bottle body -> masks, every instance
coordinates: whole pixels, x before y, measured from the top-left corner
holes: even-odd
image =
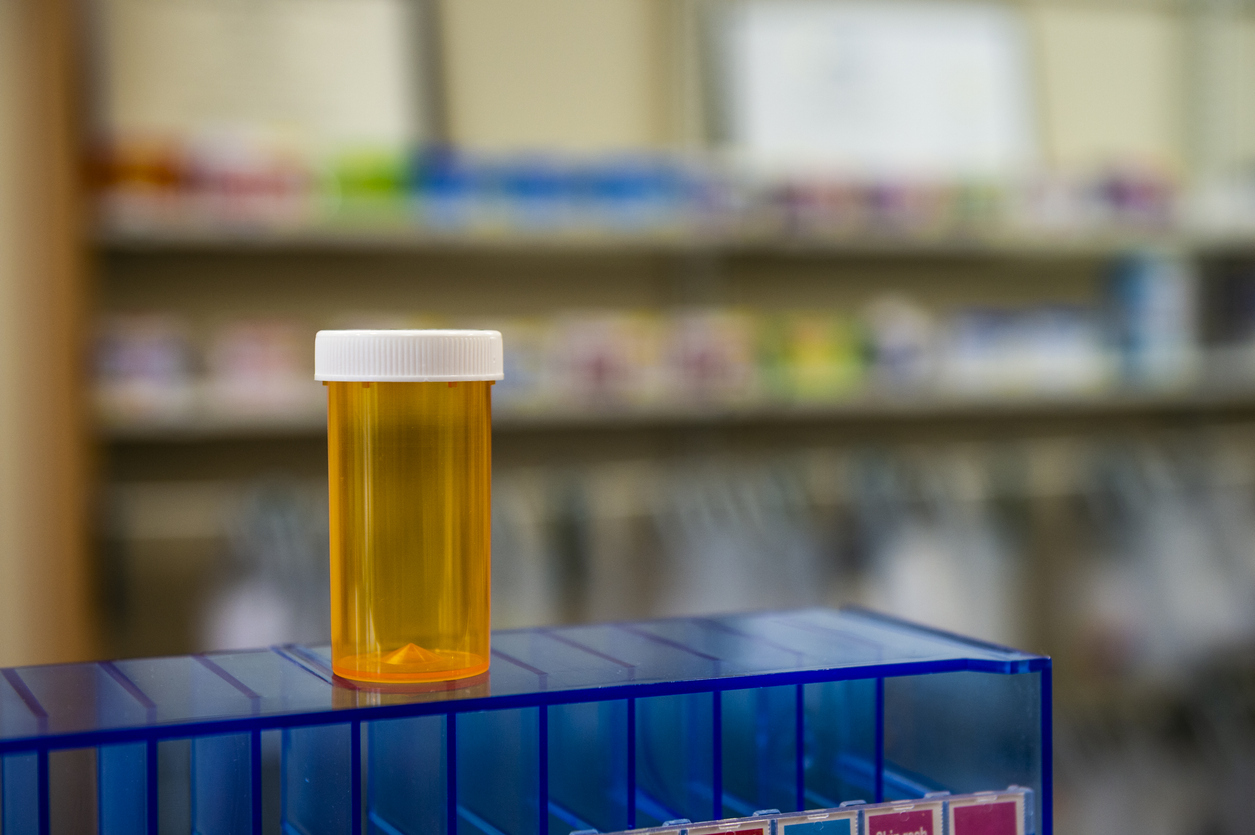
[[[328,423],[332,661],[335,673],[346,678],[381,683],[439,681],[470,677],[486,671],[489,665],[490,609],[491,384],[490,380],[455,382],[328,382]]]

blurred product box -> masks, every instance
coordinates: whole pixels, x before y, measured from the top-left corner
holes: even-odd
[[[994,232],[1004,225],[1007,186],[976,181],[936,182],[909,179],[870,181],[854,178],[839,179],[817,175],[764,181],[753,190],[764,207],[759,216],[771,218],[771,224],[779,232],[793,233],[808,237],[857,238],[867,235],[924,239]]]
[[[313,378],[308,359],[308,329],[295,322],[278,319],[257,319],[231,322],[218,329],[212,336],[206,354],[206,377],[204,387],[204,407],[212,412],[233,416],[276,416],[309,414],[317,411],[325,398],[322,388]]]
[[[1073,306],[1041,306],[1024,309],[972,308],[959,310],[952,317],[941,347],[941,386],[944,391],[969,395],[1025,395],[1080,394],[1097,391],[1111,381],[1110,358],[1098,319],[1092,312]]]
[[[859,311],[829,310],[762,311],[711,307],[655,312],[635,310],[571,310],[547,317],[457,318],[391,311],[344,313],[326,324],[339,328],[486,327],[502,331],[508,347],[505,378],[493,390],[498,408],[505,414],[557,416],[584,413],[674,413],[688,411],[832,406],[861,399],[1087,397],[1127,385],[1134,388],[1181,386],[1195,379],[1198,359],[1189,276],[1171,262],[1151,260],[1147,266],[1136,260],[1114,276],[1107,311],[1071,304],[1040,304],[1022,307],[960,307],[942,316],[901,294],[877,297]],[[102,319],[96,369],[101,413],[112,423],[185,416],[194,400],[205,414],[223,418],[311,418],[323,409],[322,391],[312,380],[303,348],[312,326],[285,319],[244,319],[221,324],[201,346],[178,316],[126,315]]]
[[[1124,166],[1090,171],[1060,170],[1038,172],[1008,192],[1007,221],[1015,229],[1044,237],[1125,233],[1129,231],[1164,231],[1182,224],[1182,206],[1187,196],[1181,184],[1167,172],[1145,168]]]
[[[736,406],[748,404],[758,396],[760,383],[756,359],[757,321],[748,311],[710,309],[677,312],[669,317],[665,335],[666,388],[670,398],[697,406]]]
[[[107,316],[98,324],[95,348],[96,400],[100,414],[109,422],[146,421],[173,421],[185,418],[194,406],[195,354],[188,324],[177,316],[165,314],[132,314]]]
[[[1108,284],[1108,307],[1113,341],[1118,352],[1122,380],[1133,386],[1151,388],[1175,388],[1194,382],[1199,370],[1198,278],[1192,267],[1182,259],[1169,254],[1141,253],[1123,257],[1112,266]]]
[[[895,294],[875,299],[864,311],[869,368],[869,382],[881,392],[908,392],[934,383],[937,371],[938,328],[933,315],[907,297]]]
[[[504,378],[493,385],[493,406],[513,413],[528,414],[552,408],[548,395],[554,384],[549,354],[553,346],[552,333],[549,320],[539,317],[513,317],[502,319],[471,320],[465,324],[469,327],[500,330],[506,348],[504,356]]]
[[[552,396],[559,407],[579,409],[599,409],[656,405],[663,395],[661,318],[650,313],[590,312],[562,314],[553,320],[550,345]]]
[[[829,312],[793,312],[765,316],[761,323],[760,360],[767,396],[777,402],[792,403],[816,403],[831,402],[849,396],[862,380],[864,366],[858,325],[850,316]]]
[[[1044,175],[1020,185],[1008,181],[844,178],[823,174],[764,177],[703,161],[666,154],[589,158],[552,154],[491,157],[446,149],[367,145],[321,152],[264,130],[240,128],[187,134],[123,136],[96,151],[93,172],[106,222],[113,228],[139,234],[180,228],[207,234],[243,225],[261,232],[375,223],[386,229],[472,234],[596,235],[715,231],[728,236],[818,239],[864,243],[870,238],[891,241],[984,241],[1011,234],[1052,238],[1169,230],[1180,225],[1182,189],[1157,177]],[[1210,222],[1202,228],[1221,230],[1225,224]]]

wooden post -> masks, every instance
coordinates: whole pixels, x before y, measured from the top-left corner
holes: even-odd
[[[0,0],[0,666],[84,659],[96,652],[88,553],[88,465],[90,449],[86,416],[86,262],[82,234],[82,183],[79,174],[79,108],[74,7],[68,0]]]

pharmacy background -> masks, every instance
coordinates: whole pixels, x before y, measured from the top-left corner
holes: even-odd
[[[490,615],[493,630],[641,623],[650,618],[751,618],[812,607],[862,607],[1052,659],[1055,825],[1067,835],[1247,835],[1255,787],[1255,97],[1255,8],[1249,0],[8,0],[0,4],[0,393],[0,668],[131,658],[142,669],[156,657],[331,640],[327,395],[310,350],[319,330],[453,329],[501,332],[504,369],[479,413],[491,428],[491,508],[475,500],[476,531],[491,530]],[[935,832],[962,804],[1016,803],[1010,777],[926,802]],[[860,828],[878,811],[841,809],[853,789],[813,801],[835,818],[787,824]],[[58,807],[53,832],[91,830],[96,801]],[[191,760],[179,753],[147,777],[169,787],[190,785]],[[188,832],[191,800],[163,803],[157,833]],[[717,812],[750,828],[781,823],[755,804]],[[95,786],[93,753],[57,776]],[[257,753],[278,781],[281,744]],[[935,739],[912,724],[898,739]]]

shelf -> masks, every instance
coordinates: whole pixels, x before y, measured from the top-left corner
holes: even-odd
[[[1178,251],[1248,249],[1255,247],[1255,237],[1244,235],[1187,235],[1176,232],[1149,230],[1116,231],[1093,234],[1067,232],[1037,233],[997,230],[952,233],[864,232],[834,235],[776,230],[697,226],[617,231],[538,229],[440,231],[398,221],[374,223],[247,224],[163,223],[140,227],[100,226],[93,241],[103,252],[125,254],[199,252],[211,251],[268,253],[326,251],[372,253],[481,252],[589,253],[610,252],[755,254],[844,257],[990,257],[1045,258],[1106,257],[1142,248],[1173,249]]]
[[[259,832],[263,809],[276,807],[287,831],[348,833],[366,817],[373,832],[446,832],[445,821],[491,822],[475,830],[516,835],[538,831],[537,810],[546,810],[539,831],[620,830],[681,818],[708,820],[770,808],[791,812],[858,799],[877,802],[1016,785],[1030,790],[1039,835],[1052,835],[1051,659],[856,610],[807,610],[500,631],[493,633],[488,673],[458,681],[383,685],[360,684],[336,676],[330,647],[291,645],[186,656],[0,669],[0,749],[5,768],[0,800],[7,831],[47,831],[54,801],[90,803],[98,786],[105,832],[151,832],[161,811],[189,798],[196,832]],[[74,784],[57,765],[60,752],[93,750],[97,773],[94,782]],[[190,741],[191,770],[158,770],[157,757],[170,740]]]
[[[867,396],[830,404],[742,407],[603,408],[562,411],[524,412],[499,409],[493,421],[496,432],[591,430],[618,430],[640,428],[722,427],[773,424],[785,426],[807,423],[859,423],[924,421],[1101,418],[1140,416],[1255,412],[1255,387],[1178,392],[1002,397],[905,397]],[[312,414],[261,416],[235,416],[204,413],[182,420],[151,420],[105,423],[99,428],[103,440],[114,443],[173,443],[253,438],[317,436],[325,432],[325,417],[321,412]]]

